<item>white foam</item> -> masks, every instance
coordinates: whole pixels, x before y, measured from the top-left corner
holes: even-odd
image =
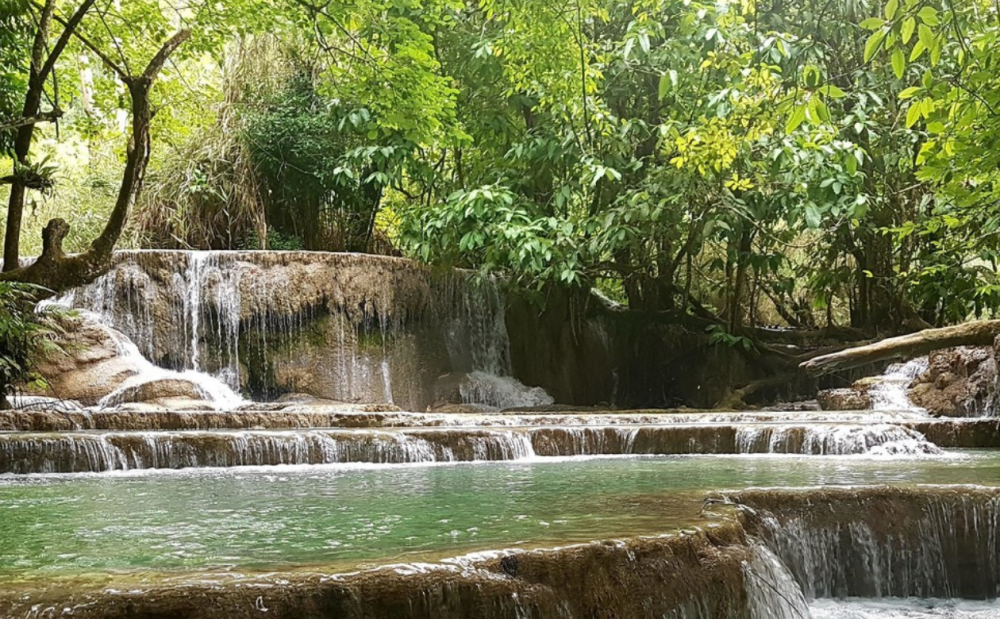
[[[881,600],[850,599],[846,600],[816,600],[810,606],[811,619],[1000,619],[1000,605],[996,602],[975,602],[971,601],[900,599]]]

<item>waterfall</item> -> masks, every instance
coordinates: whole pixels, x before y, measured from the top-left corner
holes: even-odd
[[[736,439],[739,453],[793,453],[819,455],[845,455],[860,454],[883,455],[939,455],[944,452],[915,430],[890,424],[855,425],[851,424],[819,424],[793,426],[743,426],[739,428]]]
[[[467,376],[467,380],[460,384],[460,393],[463,403],[472,404],[481,404],[499,410],[523,407],[539,407],[553,404],[554,400],[545,390],[538,387],[527,387],[512,377],[493,374],[480,371],[472,371]]]
[[[871,408],[877,410],[921,410],[910,401],[908,394],[909,388],[916,379],[927,370],[929,362],[927,357],[920,357],[901,364],[891,364],[874,385],[869,389],[868,394],[871,400]]]
[[[763,539],[788,568],[808,598],[931,598],[996,599],[1000,593],[1000,490],[974,487],[945,487],[909,490],[887,488],[841,489],[818,491],[746,491],[733,497],[736,502],[751,508],[750,518]]]
[[[812,619],[1000,619],[1000,610],[995,603],[986,602],[928,600],[820,600],[810,605]]]
[[[0,472],[17,474],[98,472],[116,470],[160,469],[353,463],[393,464],[471,461],[498,461],[527,459],[535,456],[530,435],[522,431],[497,429],[471,432],[439,431],[400,432],[367,430],[249,431],[189,432],[125,432],[94,434],[77,433],[0,435]]]
[[[240,389],[239,341],[242,303],[240,286],[242,270],[232,254],[225,252],[187,252],[121,251],[115,254],[115,267],[90,285],[70,291],[57,301],[62,304],[91,311],[105,324],[123,333],[143,356],[154,364],[168,369],[201,372],[206,371],[205,344],[210,344],[216,352],[211,373],[234,389]]]
[[[385,402],[420,411],[433,401],[431,384],[439,376],[454,372],[469,373],[475,386],[462,395],[465,402],[499,407],[544,405],[552,401],[541,389],[525,387],[511,377],[510,353],[505,320],[505,297],[496,280],[476,280],[465,272],[437,275],[410,261],[389,257],[308,252],[150,251],[116,251],[114,269],[88,286],[69,292],[59,302],[95,312],[103,323],[122,332],[151,363],[165,369],[208,373],[234,389],[264,400],[289,392],[305,392],[324,399],[348,402]]]
[[[703,454],[769,453],[876,454],[885,444],[870,447],[863,441],[850,440],[838,447],[814,452],[815,446],[835,442],[819,440],[815,445],[802,440],[802,427],[788,433],[796,439],[757,441],[748,446],[739,442],[740,428],[713,426],[668,426],[540,427],[511,428],[499,427],[368,429],[237,430],[70,432],[59,434],[20,433],[0,434],[0,473],[93,472],[130,469],[334,464],[339,463],[416,463],[523,460],[538,457]],[[292,422],[278,413],[232,413],[227,420],[249,415],[244,427],[267,423],[271,415],[284,425]],[[208,413],[190,413],[179,419],[157,418],[158,422],[195,424]],[[336,418],[312,419],[320,425],[337,425]],[[911,453],[927,453],[932,446],[924,442]],[[128,417],[115,413],[117,420],[127,427]],[[223,419],[212,422],[222,426],[238,425]]]
[[[750,619],[809,619],[810,612],[802,591],[780,558],[765,545],[758,542],[752,542],[752,559],[743,563]]]

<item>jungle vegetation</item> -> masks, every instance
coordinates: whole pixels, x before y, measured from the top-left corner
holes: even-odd
[[[5,204],[5,279],[59,288],[97,276],[113,247],[307,249],[388,253],[505,275],[512,284],[533,292],[555,285],[597,289],[627,309],[708,324],[717,340],[734,342],[761,324],[848,330],[861,338],[991,317],[1000,303],[997,263],[1000,246],[1000,7],[991,0],[477,0],[240,0],[222,3],[85,0],[0,0],[0,190]],[[49,265],[16,269],[16,258],[43,253],[53,244]]]

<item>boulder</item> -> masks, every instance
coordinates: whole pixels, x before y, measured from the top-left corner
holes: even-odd
[[[204,403],[203,392],[192,382],[177,378],[166,378],[152,380],[133,385],[126,385],[112,395],[108,404],[112,405],[139,402],[168,404],[173,400],[178,400],[189,403],[196,402]]]
[[[986,347],[960,347],[937,351],[930,354],[928,369],[916,381],[909,391],[910,399],[933,415],[949,417],[975,417],[988,414],[993,402],[997,377],[996,350]]]
[[[119,356],[118,347],[111,330],[100,324],[91,314],[81,313],[77,315],[64,315],[56,318],[60,331],[53,339],[53,345],[47,348],[37,366],[38,373],[45,378],[45,388],[27,388],[28,394],[55,397],[64,400],[74,400],[85,406],[94,405],[103,397],[119,388],[126,380],[138,373],[133,360]]]
[[[450,405],[468,406],[473,405],[481,412],[497,411],[505,409],[543,407],[553,404],[554,400],[545,390],[539,387],[529,387],[510,376],[500,376],[476,371],[467,373],[455,372],[440,376],[434,384],[434,404],[429,409],[439,411]]]
[[[867,410],[871,408],[871,399],[867,392],[867,388],[864,391],[853,388],[841,388],[822,390],[817,395],[817,400],[821,409],[827,411],[844,411]]]

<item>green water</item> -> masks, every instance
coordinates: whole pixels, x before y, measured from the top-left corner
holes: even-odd
[[[819,485],[1000,483],[1000,453],[972,452],[942,458],[900,459],[777,457],[679,457],[582,459],[427,466],[317,467],[206,469],[102,475],[0,476],[0,582],[101,572],[237,570],[252,571],[317,566],[362,566],[377,562],[455,555],[479,549],[557,543],[663,532],[697,521],[705,491],[760,486],[812,486]]]

